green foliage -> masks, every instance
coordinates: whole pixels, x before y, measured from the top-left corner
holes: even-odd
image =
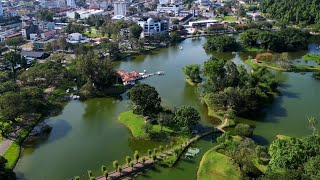
[[[180,20],[176,18],[172,18],[174,19],[171,19],[172,24],[179,24],[179,22]]]
[[[309,35],[306,33],[298,29],[290,28],[286,28],[279,31],[274,32],[263,30],[251,29],[244,32],[240,34],[240,40],[243,46],[246,47],[259,47],[265,50],[270,50],[276,52],[295,51],[307,49]]]
[[[8,122],[3,121],[5,122],[0,122],[0,126],[1,136],[6,137],[7,137],[12,130],[13,130],[12,123],[11,121],[6,121]]]
[[[135,151],[133,156],[136,162],[137,163],[140,157],[140,156],[137,150]]]
[[[274,75],[265,69],[260,67],[255,69],[251,72],[246,71],[242,65],[238,67],[231,61],[227,61],[211,58],[209,61],[205,62],[203,70],[206,77],[206,81],[203,86],[202,89],[204,97],[208,106],[213,109],[226,111],[231,109],[235,115],[247,115],[261,108],[262,106],[271,101],[276,90],[278,83]]]
[[[103,165],[101,167],[101,171],[103,174],[106,170],[106,167],[107,166]]]
[[[130,156],[126,156],[126,159],[125,159],[128,166],[130,164],[132,159],[131,158]]]
[[[12,170],[7,168],[6,165],[8,161],[4,158],[5,157],[0,156],[0,179],[3,180],[14,180],[16,179],[16,175],[15,174]]]
[[[4,65],[9,66],[14,74],[16,73],[16,69],[17,65],[21,65],[23,68],[23,64],[25,64],[25,59],[16,51],[11,51],[9,52],[4,54],[4,58],[3,63]]]
[[[146,116],[144,115],[149,115],[156,114],[162,110],[161,104],[161,98],[160,98],[158,93],[155,88],[147,84],[140,84],[136,86],[135,86],[127,93],[130,100],[135,104],[135,108],[133,109],[134,113],[140,114]]]
[[[320,149],[320,137],[317,135],[310,135],[312,136],[308,136],[301,139],[293,138],[282,139],[278,139],[272,142],[269,149],[269,154],[271,155],[271,159],[269,165],[270,169],[274,170],[279,168],[286,169],[292,169],[303,168],[303,164],[307,162],[310,158],[319,155]]]
[[[242,123],[238,124],[237,124],[234,129],[234,133],[237,135],[244,137],[251,137],[253,133],[254,129],[253,131],[253,128],[246,124],[240,124]]]
[[[316,155],[318,156],[312,157],[304,164],[304,170],[306,177],[310,178],[312,180],[316,180],[320,179],[320,170],[319,172],[320,166],[320,155]]]
[[[57,86],[61,85],[67,81],[65,80],[70,80],[69,74],[68,73],[66,69],[62,65],[62,63],[53,61],[47,61],[43,63],[37,63],[32,67],[22,73],[18,78],[24,86],[37,86],[42,88],[46,88],[50,86]]]
[[[173,119],[175,123],[175,128],[179,131],[183,133],[191,133],[192,128],[199,123],[201,119],[200,115],[198,111],[192,107],[187,106],[183,106],[179,108],[177,108],[174,112],[174,117]]]
[[[17,46],[23,42],[24,42],[24,38],[21,36],[17,36],[19,37],[15,37],[9,38],[4,41],[6,45],[11,46]]]
[[[231,36],[223,35],[218,35],[216,36],[215,36],[208,38],[206,43],[203,45],[204,49],[209,50],[216,50],[220,52],[226,52],[237,51],[239,46],[237,42],[236,41],[235,37]]]
[[[47,9],[39,9],[36,13],[37,18],[41,21],[51,21],[49,22],[53,21],[53,16],[56,14],[52,11]]]
[[[276,0],[278,1],[272,0],[262,0],[260,4],[260,9],[261,7],[262,12],[267,13],[271,17],[284,22],[290,22],[299,23],[304,22],[308,24],[313,24],[319,22],[320,22],[320,9],[319,5],[320,1],[318,0]]]
[[[86,27],[82,25],[78,24],[77,24],[70,22],[65,29],[65,32],[69,34],[72,33],[83,33],[85,31]]]
[[[129,36],[136,39],[139,39],[143,29],[141,28],[142,27],[136,24],[135,24],[129,27]]]
[[[119,164],[117,160],[116,160],[114,161],[113,162],[113,167],[117,170],[119,166]]]
[[[191,65],[186,65],[183,69],[184,74],[186,75],[188,79],[189,79],[193,82],[196,83],[200,83],[202,79],[200,76],[200,65],[196,64],[189,64]]]

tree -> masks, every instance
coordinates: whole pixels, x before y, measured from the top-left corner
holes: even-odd
[[[15,47],[22,43],[24,40],[25,39],[21,36],[17,36],[19,37],[15,37],[9,38],[4,41],[6,45],[10,46],[14,46]]]
[[[229,140],[232,140],[232,136],[228,133],[230,132],[225,132],[227,133],[224,133],[220,136],[217,138],[217,142],[222,143],[223,143]]]
[[[21,55],[16,51],[11,51],[9,52],[4,54],[4,62],[3,60],[4,65],[6,65],[10,67],[14,75],[16,73],[16,69],[18,65],[21,65],[23,60],[25,61],[25,59],[21,57]]]
[[[48,21],[52,22],[53,21],[53,17],[55,14],[54,12],[46,9],[39,9],[36,13],[36,17],[41,21]]]
[[[184,74],[188,77],[187,78],[191,80],[192,82],[196,83],[200,83],[202,79],[200,76],[200,65],[194,64],[189,64],[191,65],[186,65],[183,69]]]
[[[119,166],[119,164],[117,160],[116,160],[114,161],[113,162],[113,167],[116,169],[114,170],[118,170]]]
[[[106,167],[107,166],[103,165],[101,167],[101,171],[103,174],[106,170]]]
[[[178,32],[171,32],[170,35],[170,42],[173,43],[179,42],[181,39],[180,34],[179,36]]]
[[[308,117],[308,121],[310,126],[311,126],[312,129],[314,134],[316,133],[318,121],[315,117],[311,116],[312,117]]]
[[[68,46],[68,44],[66,40],[63,36],[60,36],[57,41],[57,43],[58,47],[62,50],[66,50],[66,49]]]
[[[140,157],[138,151],[135,151],[134,156],[134,160],[135,158],[136,163],[138,163],[139,157]]]
[[[132,160],[130,156],[126,156],[126,162],[128,166],[131,162],[131,160]]]
[[[142,27],[136,24],[135,24],[129,27],[129,35],[130,37],[135,39],[139,39],[143,29],[142,28]]]
[[[147,134],[150,135],[151,132],[152,134],[153,126],[149,123],[145,123],[142,127],[143,131]]]
[[[161,98],[160,98],[158,93],[155,88],[147,84],[138,84],[140,85],[135,86],[128,92],[128,96],[129,98],[135,105],[134,113],[144,115],[149,115],[156,114],[162,110],[161,104]]]
[[[253,127],[252,129],[249,125],[245,124],[240,124],[242,123],[238,124],[235,126],[234,133],[237,135],[244,137],[251,137],[253,133]]]
[[[316,155],[318,156],[312,157],[304,164],[304,172],[306,176],[307,177],[311,179],[312,180],[316,180],[320,179],[320,170],[319,172],[320,166],[320,155]]]
[[[120,58],[121,53],[119,47],[119,45],[118,44],[113,42],[109,42],[108,44],[107,42],[107,47],[109,54],[111,58],[112,59],[116,59]]]
[[[7,161],[4,157],[0,156],[0,179],[3,180],[15,180],[16,178],[16,177],[15,173],[11,170],[6,168]]]
[[[174,18],[171,20],[172,24],[179,24],[179,22],[180,20],[176,18]]]
[[[74,14],[74,19],[80,19],[80,14],[76,12]]]
[[[207,42],[203,45],[204,49],[209,50],[216,50],[220,52],[224,52],[237,51],[239,45],[238,44],[236,41],[235,37],[231,36],[223,35],[217,35],[219,36],[214,36],[207,39]]]
[[[252,47],[257,46],[258,41],[258,37],[260,33],[260,30],[254,29],[249,29],[251,30],[244,31],[244,32],[240,34],[240,40],[243,46],[248,47]]]
[[[174,114],[174,118],[173,118],[176,124],[176,128],[181,132],[186,133],[190,133],[192,128],[193,127],[199,123],[201,119],[198,111],[192,107],[187,106],[183,106],[175,110]]]
[[[271,157],[270,164],[269,162],[269,167],[274,170],[278,168],[291,169],[295,169],[299,167],[305,162],[306,162],[307,156],[306,157],[307,151],[301,140],[296,138],[290,138],[288,139],[278,139],[272,142],[269,149],[269,153]]]
[[[1,134],[2,137],[8,137],[9,133],[13,130],[12,123],[11,121],[3,121],[5,122],[0,122],[0,126]]]
[[[88,170],[87,172],[88,174],[88,176],[91,180],[91,177],[93,177],[92,171],[90,170]]]
[[[165,113],[161,112],[163,113],[159,113],[159,115],[157,119],[158,124],[159,124],[161,129],[159,130],[162,131],[164,126],[169,126],[171,122],[173,117],[172,116],[171,114]]]
[[[107,170],[103,172],[104,177],[107,179],[109,175]]]

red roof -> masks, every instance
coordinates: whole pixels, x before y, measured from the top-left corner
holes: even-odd
[[[21,36],[21,32],[16,33],[12,34],[11,34],[4,37],[9,38],[19,36]]]
[[[131,76],[135,77],[139,77],[141,75],[135,71],[133,71],[129,73]]]

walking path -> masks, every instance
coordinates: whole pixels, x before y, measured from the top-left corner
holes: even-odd
[[[223,128],[227,126],[228,122],[228,120],[229,119],[225,118],[223,123],[216,127],[217,129],[224,133],[225,131]]]
[[[127,165],[122,167],[121,173],[116,171],[113,171],[109,173],[107,178],[103,176],[100,176],[96,178],[97,180],[124,179],[129,179],[134,176],[141,172],[149,170],[153,167],[155,163],[165,157],[174,153],[174,151],[175,150],[171,149],[166,152],[162,153],[161,155],[157,156],[156,160],[152,160],[151,158],[147,158],[144,163],[141,161],[136,162],[133,166],[133,168],[132,168],[128,166]],[[212,130],[199,135],[197,135],[183,144],[183,150],[180,152],[179,157],[185,149],[192,143],[203,137],[215,132],[216,131]],[[177,160],[179,159],[178,157]]]
[[[3,156],[4,154],[11,145],[13,142],[13,140],[5,138],[3,138],[2,142],[0,144],[0,156]]]

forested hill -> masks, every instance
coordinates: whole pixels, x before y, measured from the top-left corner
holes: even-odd
[[[266,13],[272,18],[286,22],[303,23],[309,24],[320,23],[320,0],[262,0],[260,4],[262,12]]]

